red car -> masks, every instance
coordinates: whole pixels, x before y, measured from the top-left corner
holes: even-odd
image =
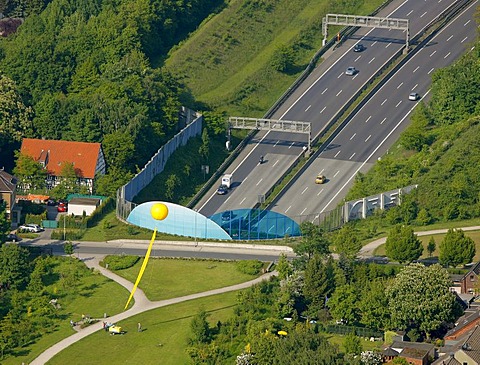
[[[60,212],[67,212],[67,205],[63,203],[59,203],[59,205],[57,207],[57,211]]]

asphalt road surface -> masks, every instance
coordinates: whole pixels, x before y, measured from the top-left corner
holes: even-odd
[[[314,137],[324,128],[337,112],[372,76],[382,66],[405,44],[406,35],[400,30],[362,28],[340,47],[329,55],[284,104],[272,118],[311,122]],[[195,208],[204,215],[208,216],[221,211],[253,207],[283,172],[303,151],[303,147],[307,145],[307,136],[295,133],[259,132],[226,172],[234,174],[234,185],[227,195],[220,196],[215,194],[216,186],[208,192],[206,196]],[[378,16],[410,19],[410,36],[414,36],[446,9],[453,4],[456,0],[428,0],[422,1],[409,0],[405,1],[395,1],[382,11]],[[366,49],[358,53],[352,51],[353,45],[360,42],[365,45]],[[345,69],[350,66],[355,67],[360,71],[352,76],[345,75]],[[265,156],[266,161],[262,166],[258,163],[261,155]]]

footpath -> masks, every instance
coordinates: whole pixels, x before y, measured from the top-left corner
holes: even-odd
[[[146,311],[190,300],[247,288],[263,280],[267,280],[272,276],[278,274],[274,271],[263,275],[253,280],[246,282],[226,287],[189,295],[160,301],[150,301],[141,289],[137,288],[134,297],[134,305],[128,310],[108,318],[109,322],[115,323]],[[58,353],[74,343],[84,338],[97,331],[103,330],[103,323],[100,321],[82,329],[52,346],[46,350],[30,363],[30,365],[43,365]],[[99,263],[102,257],[85,255],[85,257],[79,257],[80,260],[84,261],[87,267],[96,269],[103,275],[115,281],[130,291],[133,289],[133,284],[127,280],[102,267]]]

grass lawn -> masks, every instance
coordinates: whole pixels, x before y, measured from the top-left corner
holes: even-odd
[[[12,356],[10,356],[1,361],[1,365],[17,365],[23,362],[28,363],[46,349],[63,339],[75,333],[71,327],[69,322],[70,320],[79,321],[82,314],[88,315],[92,318],[102,318],[104,313],[112,315],[122,312],[129,293],[125,288],[105,277],[97,273],[95,273],[85,268],[83,263],[74,260],[71,265],[78,265],[82,268],[80,277],[78,279],[78,285],[69,292],[66,292],[58,283],[54,283],[48,286],[47,290],[51,293],[52,297],[56,297],[61,307],[57,313],[58,320],[57,327],[52,332],[43,334],[36,342],[23,348]],[[69,265],[68,261],[61,262],[59,258],[54,259],[59,262],[56,268],[58,268],[62,265]]]
[[[434,237],[436,244],[436,249],[431,256],[438,257],[439,253],[439,245],[443,240],[446,234],[439,234],[437,235],[430,235],[418,237],[424,246],[424,250],[421,258],[425,259],[429,257],[429,254],[427,250],[427,246],[429,241],[431,237]],[[473,239],[475,243],[476,250],[476,254],[473,260],[475,262],[480,261],[480,231],[465,231],[465,235]],[[385,245],[383,244],[377,248],[374,252],[375,255],[381,256],[385,256]]]
[[[345,335],[327,333],[323,333],[323,335],[327,338],[330,343],[335,344],[339,347],[340,352],[344,353],[345,349],[345,345],[344,347],[345,339]],[[376,341],[372,342],[361,337],[361,341],[362,351],[376,350],[380,350],[382,349],[383,341]]]
[[[231,292],[177,304],[143,313],[125,320],[119,323],[127,333],[123,335],[113,336],[109,335],[102,330],[74,344],[56,356],[46,364],[53,365],[100,364],[151,364],[174,365],[191,363],[185,350],[190,332],[191,317],[198,313],[199,308],[204,308],[209,314],[210,327],[214,326],[219,320],[224,321],[233,314],[233,308],[236,303],[236,296],[238,292]],[[142,324],[143,332],[137,332],[137,322]]]
[[[194,293],[202,292],[236,284],[251,280],[258,277],[241,273],[236,267],[236,263],[232,262],[203,260],[186,260],[163,259],[151,258],[149,261],[139,286],[145,293],[150,300],[154,301],[178,297]],[[144,260],[139,260],[136,265],[128,269],[115,271],[117,274],[134,283]]]

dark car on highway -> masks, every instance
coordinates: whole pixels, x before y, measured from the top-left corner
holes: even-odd
[[[362,44],[359,43],[357,44],[353,47],[353,51],[356,52],[360,52],[364,51],[366,47]]]
[[[217,190],[217,194],[220,195],[224,195],[228,193],[228,187],[225,185],[220,185],[218,189]]]

